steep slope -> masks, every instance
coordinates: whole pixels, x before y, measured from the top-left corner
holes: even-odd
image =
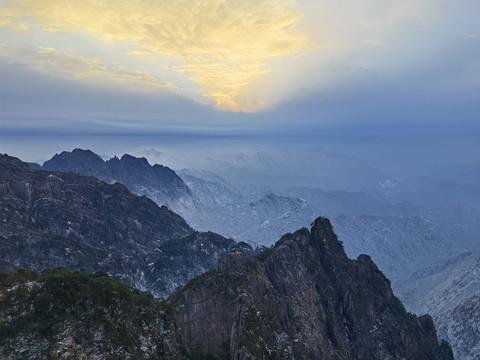
[[[116,278],[140,289],[150,291],[156,295],[166,296],[178,286],[215,265],[216,259],[234,248],[240,248],[252,252],[250,247],[212,233],[195,233],[183,219],[163,206],[159,207],[149,198],[132,195],[125,186],[118,183],[109,185],[93,177],[70,173],[60,173],[34,170],[16,158],[0,155],[0,270],[9,270],[21,267],[35,269],[62,266],[75,269],[84,268],[93,271],[101,269],[107,271]],[[176,274],[171,278],[165,270],[166,263],[170,264],[169,272]],[[178,261],[171,261],[175,256]]]
[[[238,252],[233,252],[220,260],[215,270],[189,282],[182,291],[174,295],[171,302],[175,312],[175,319],[182,325],[176,328],[190,344],[198,344],[207,352],[216,353],[223,341],[229,341],[230,359],[281,359],[285,358],[318,359],[452,359],[451,351],[445,343],[439,346],[431,318],[427,316],[418,318],[406,312],[398,299],[394,297],[389,282],[377,268],[368,256],[362,255],[356,260],[348,259],[336,237],[328,220],[324,218],[317,218],[310,232],[304,228],[279,240],[273,248],[250,260],[246,259]]]
[[[151,166],[145,158],[139,158],[126,154],[120,158],[114,157],[109,160],[104,161],[97,155],[89,150],[76,149],[71,152],[63,152],[54,156],[43,164],[42,169],[47,170],[65,172],[73,172],[86,175],[94,176],[108,183],[119,182],[125,185],[132,192],[138,195],[146,195],[160,205],[166,205],[172,208],[180,206],[182,202],[192,201],[190,191],[179,176],[172,169],[156,164]]]
[[[465,253],[417,271],[405,280],[396,286],[396,291],[409,310],[419,314],[428,313],[432,315],[440,337],[448,340],[452,345],[457,360],[472,360],[477,358],[480,351],[480,250]]]
[[[327,219],[318,217],[310,231],[303,229],[281,238],[273,248],[247,260],[240,251],[234,251],[218,261],[216,269],[194,279],[167,301],[158,302],[146,294],[134,291],[109,279],[104,273],[89,274],[58,269],[38,275],[23,271],[12,274],[0,274],[0,354],[8,359],[44,357],[112,359],[124,358],[147,359],[336,359],[362,359],[451,360],[453,356],[447,342],[438,343],[430,316],[419,317],[406,313],[400,301],[394,297],[387,280],[367,255],[360,256],[356,261],[347,258]]]

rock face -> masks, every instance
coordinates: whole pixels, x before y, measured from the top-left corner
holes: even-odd
[[[189,344],[197,344],[208,353],[217,353],[223,341],[229,343],[229,359],[240,359],[453,359],[448,343],[442,342],[439,346],[433,322],[429,316],[417,317],[406,312],[400,301],[393,295],[389,282],[367,255],[360,255],[356,261],[348,259],[327,218],[317,218],[310,232],[305,228],[281,238],[274,247],[251,259],[244,258],[240,252],[234,252],[219,260],[216,269],[189,282],[182,291],[174,295],[170,301],[175,310],[175,318],[179,335]]]
[[[219,260],[215,269],[191,281],[167,301],[155,301],[152,297],[130,289],[109,279],[105,273],[88,274],[60,269],[44,272],[41,276],[23,271],[12,274],[0,274],[0,355],[7,359],[24,358],[81,358],[104,359],[132,358],[139,359],[326,359],[363,359],[450,360],[454,358],[447,342],[438,343],[434,326],[429,316],[417,317],[406,312],[398,299],[394,297],[389,282],[366,254],[353,261],[347,258],[327,219],[318,217],[310,231],[305,228],[281,238],[274,247],[248,260],[237,249]]]
[[[90,271],[105,270],[115,278],[142,290],[148,290],[157,296],[166,296],[189,279],[215,266],[216,259],[235,248],[239,248],[253,255],[252,249],[246,244],[240,244],[212,233],[197,233],[179,216],[164,206],[160,207],[150,199],[133,195],[125,186],[118,183],[109,185],[93,177],[76,174],[33,170],[26,164],[17,159],[0,154],[0,270],[11,270],[24,267],[37,270],[61,266],[73,269],[85,268]]]

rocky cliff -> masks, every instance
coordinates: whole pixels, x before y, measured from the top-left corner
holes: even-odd
[[[363,359],[449,360],[454,358],[447,342],[438,343],[434,326],[429,316],[417,317],[406,312],[399,300],[392,293],[389,282],[366,255],[362,255],[356,261],[347,258],[327,219],[318,217],[310,231],[305,229],[283,236],[274,247],[248,260],[240,251],[233,251],[219,260],[215,269],[191,281],[167,301],[159,301],[114,282],[103,273],[87,274],[80,272],[71,273],[63,269],[44,272],[41,276],[27,272],[0,275],[0,317],[2,324],[0,335],[0,354],[9,359],[40,357],[107,359],[129,358],[144,359]]]
[[[150,291],[158,296],[167,296],[179,285],[215,266],[216,259],[237,247],[252,255],[252,249],[246,244],[240,244],[212,233],[197,233],[179,216],[164,206],[160,207],[150,199],[133,195],[125,186],[118,183],[107,184],[93,177],[76,174],[34,170],[16,158],[0,154],[0,270],[11,270],[19,268],[40,269],[62,266],[73,269],[85,268],[90,271],[105,270],[115,278],[140,289]]]
[[[205,352],[216,353],[223,342],[228,342],[230,359],[453,359],[450,347],[443,341],[439,346],[433,322],[429,316],[417,317],[406,312],[400,301],[393,294],[389,282],[367,255],[360,255],[356,261],[348,259],[327,218],[317,218],[310,231],[305,228],[281,238],[273,248],[251,259],[247,259],[239,252],[233,252],[219,260],[216,269],[189,282],[182,291],[174,295],[171,300],[178,332],[188,344],[198,344]]]

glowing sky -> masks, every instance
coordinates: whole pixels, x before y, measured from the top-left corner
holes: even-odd
[[[255,131],[256,127],[288,129],[291,125],[330,123],[359,125],[363,123],[400,124],[410,123],[455,122],[477,124],[480,81],[480,2],[476,0],[362,0],[81,0],[0,0],[0,124],[4,129],[52,129],[153,130],[187,128],[194,132],[201,127],[205,131]]]
[[[252,110],[261,105],[261,99],[253,94],[247,94],[247,99],[242,98],[242,92],[257,78],[270,71],[267,64],[270,59],[293,57],[311,49],[313,45],[301,23],[301,15],[293,3],[280,0],[254,0],[236,1],[214,0],[149,1],[139,0],[104,1],[87,0],[83,1],[45,0],[28,1],[22,0],[7,1],[0,17],[0,25],[17,31],[16,37],[28,36],[34,38],[26,49],[3,45],[2,55],[23,60],[27,65],[40,71],[72,78],[97,77],[106,80],[116,80],[177,88],[186,86],[211,100],[217,107],[232,110]],[[182,81],[177,80],[173,83],[164,79],[176,78],[170,72],[181,74]],[[107,47],[108,51],[92,51],[92,48]],[[78,41],[79,36],[87,39]]]

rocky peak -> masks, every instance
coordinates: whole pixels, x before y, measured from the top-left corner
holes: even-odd
[[[235,251],[218,261],[216,270],[190,282],[175,298],[174,302],[181,335],[192,345],[199,344],[206,352],[217,353],[220,345],[229,339],[230,359],[279,359],[288,358],[311,359],[452,359],[450,347],[445,343],[439,344],[431,320],[428,316],[419,318],[406,312],[399,300],[393,294],[389,282],[368,256],[361,256],[356,260],[348,259],[328,219],[322,217],[315,220],[310,231],[305,228],[281,238],[274,247],[251,259],[245,259]]]
[[[106,163],[111,165],[114,164],[118,166],[122,166],[125,168],[135,169],[139,169],[139,171],[142,167],[143,169],[151,167],[146,158],[143,157],[139,158],[133,156],[128,154],[124,154],[120,159],[116,158],[116,157],[109,160]]]
[[[327,266],[332,266],[334,261],[339,262],[344,262],[348,260],[342,244],[338,239],[328,218],[320,217],[315,220],[311,229],[311,238],[313,247],[317,252],[323,263]]]
[[[75,172],[90,175],[96,175],[104,166],[104,162],[101,157],[89,150],[85,150],[77,148],[70,152],[65,151],[59,154],[56,154],[49,160],[43,163],[42,169],[47,170],[60,170],[64,172]]]
[[[71,152],[64,152],[57,154],[51,159],[45,162],[42,168],[48,170],[66,172],[73,172],[85,175],[94,176],[108,183],[120,182],[127,186],[129,190],[138,195],[145,195],[152,199],[159,204],[167,205],[171,208],[175,205],[177,201],[184,201],[192,197],[190,190],[179,176],[174,171],[167,167],[156,164],[152,166],[145,158],[138,158],[128,154],[124,154],[121,158],[115,157],[105,161],[90,150],[75,149]]]

